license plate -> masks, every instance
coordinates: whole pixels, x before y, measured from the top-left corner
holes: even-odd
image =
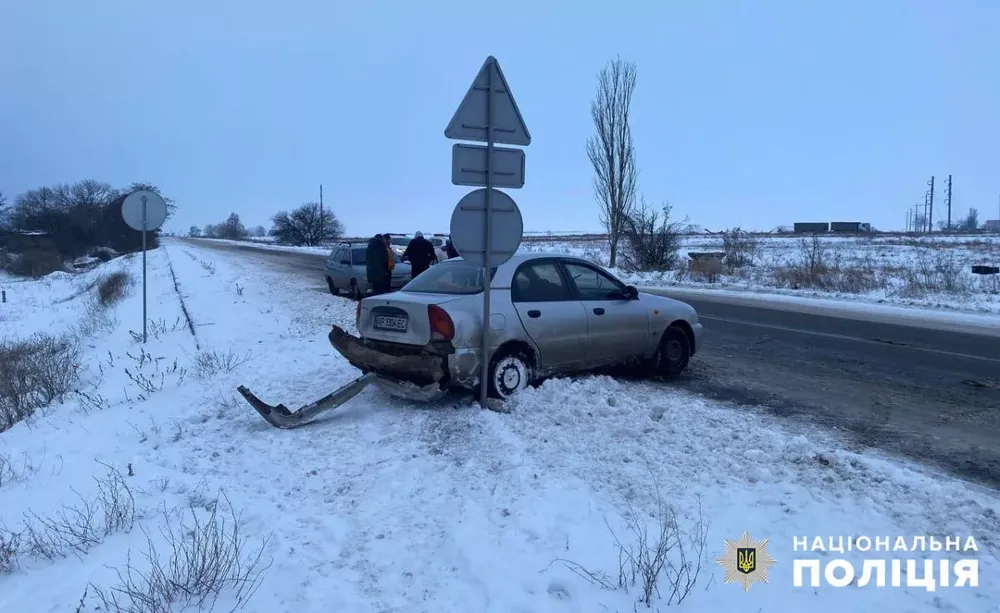
[[[377,315],[374,320],[374,328],[381,330],[405,332],[408,324],[408,319],[404,317],[397,317],[381,315]]]

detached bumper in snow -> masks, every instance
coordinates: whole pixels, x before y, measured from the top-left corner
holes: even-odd
[[[447,365],[447,354],[432,351],[425,347],[414,347],[361,339],[348,333],[338,326],[333,326],[328,337],[332,346],[354,366],[363,372],[377,374],[377,384],[391,394],[415,400],[430,401],[445,395],[449,376]]]

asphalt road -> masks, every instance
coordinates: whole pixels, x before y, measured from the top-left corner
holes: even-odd
[[[786,303],[770,303],[757,297],[708,296],[675,289],[647,290],[685,300],[696,308],[706,328],[704,349],[696,356],[687,375],[678,383],[683,387],[721,401],[759,407],[789,418],[804,420],[848,433],[858,448],[877,448],[904,454],[990,486],[1000,489],[1000,324],[992,329],[916,320],[889,323],[887,317],[844,313]],[[325,291],[321,273],[325,256],[263,249],[200,239],[199,246],[237,252],[305,276],[317,291]]]

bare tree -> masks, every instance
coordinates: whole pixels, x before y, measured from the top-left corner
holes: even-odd
[[[1,190],[0,193],[0,231],[6,227],[6,222],[10,212],[7,206],[7,200],[5,196]]]
[[[254,228],[253,233],[254,237],[262,238],[267,236],[267,229],[263,225],[259,225]]]
[[[73,203],[80,206],[86,206],[90,207],[106,205],[109,202],[117,195],[113,187],[108,183],[90,179],[86,179],[73,184],[69,189],[70,197]]]
[[[188,236],[193,238],[197,238],[202,236],[202,230],[197,225],[192,225],[189,230]]]
[[[218,238],[234,240],[245,239],[248,235],[246,228],[236,213],[231,213],[227,220],[218,226],[216,232]]]
[[[318,202],[310,202],[302,205],[290,213],[282,211],[275,215],[272,220],[274,225],[270,233],[280,242],[295,245],[315,246],[338,238],[343,235],[344,227],[329,208],[321,208]]]
[[[965,219],[962,223],[962,229],[971,231],[979,228],[978,209],[974,208],[970,208]]]
[[[616,57],[599,73],[596,97],[591,104],[591,114],[596,133],[587,140],[587,153],[594,169],[594,195],[600,206],[600,219],[609,236],[610,254],[609,265],[615,268],[620,240],[627,229],[635,202],[637,178],[637,170],[630,121],[630,110],[637,72],[635,64]]]

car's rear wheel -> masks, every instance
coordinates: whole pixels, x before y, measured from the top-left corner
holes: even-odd
[[[331,277],[327,276],[326,279],[330,293],[335,296],[339,294],[339,291],[335,285]]]
[[[504,350],[494,355],[488,371],[488,393],[490,397],[505,400],[527,387],[530,381],[531,372],[529,360],[523,353],[515,350]]]
[[[664,333],[661,339],[655,359],[655,373],[663,377],[672,378],[676,377],[682,373],[688,365],[691,354],[690,341],[686,333],[679,327],[670,325]]]

